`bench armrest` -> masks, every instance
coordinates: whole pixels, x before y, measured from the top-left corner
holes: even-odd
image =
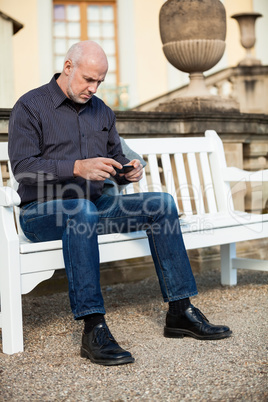
[[[0,206],[9,207],[17,206],[20,205],[21,200],[20,197],[17,192],[10,187],[0,187]]]
[[[227,167],[222,170],[222,174],[224,182],[237,182],[241,181],[252,182],[261,182],[268,181],[268,169],[254,172],[250,171],[242,170],[238,168],[234,167]]]

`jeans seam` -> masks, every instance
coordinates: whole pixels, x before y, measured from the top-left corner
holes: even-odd
[[[72,278],[71,276],[71,281],[69,279],[69,287],[70,285],[70,281],[72,285],[72,291],[74,296],[75,308],[75,312],[77,308],[77,300],[76,293],[74,285],[73,276],[73,267],[70,250],[70,246],[69,242],[70,240],[70,236],[66,236],[67,238],[67,246],[68,254],[70,265],[70,271]],[[66,229],[67,231],[68,223],[71,219],[70,220],[70,216],[68,213],[66,223]]]
[[[153,220],[154,220],[153,217],[147,214],[141,214],[139,215],[133,215],[119,216],[115,217],[103,216],[99,216],[100,219],[107,219],[112,220],[124,218],[131,218],[135,217],[133,218],[142,217],[148,217]]]
[[[33,221],[42,219],[47,217],[48,216],[52,215],[50,214],[45,214],[35,217],[27,219],[24,219],[24,223],[32,222]],[[52,214],[56,216],[57,215],[61,215],[61,213],[54,213],[56,214]],[[23,219],[24,217],[25,213],[24,215],[23,213]],[[69,215],[68,216],[69,218]]]
[[[160,262],[158,253],[156,245],[154,238],[153,232],[151,232],[153,242],[155,250],[155,251],[159,265],[159,267],[160,267],[164,282],[166,289],[168,299],[170,299],[169,293],[170,293],[169,289],[166,282],[166,278],[165,277],[163,268],[161,263]]]

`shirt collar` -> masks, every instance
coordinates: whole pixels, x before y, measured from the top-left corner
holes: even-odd
[[[58,73],[54,75],[48,85],[49,90],[51,94],[52,100],[56,109],[58,107],[67,99],[68,99],[57,83],[56,81],[60,74]]]
[[[54,107],[57,108],[63,103],[70,100],[64,93],[59,86],[56,81],[60,75],[59,73],[56,73],[52,78],[48,85],[49,90],[51,94],[52,100],[54,104]],[[80,111],[82,111],[84,110],[86,106],[91,105],[92,101],[92,99],[91,99],[85,104],[80,104],[82,105]]]

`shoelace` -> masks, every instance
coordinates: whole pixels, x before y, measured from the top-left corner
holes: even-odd
[[[100,346],[104,346],[106,345],[111,341],[115,343],[117,343],[116,342],[112,335],[108,329],[109,328],[103,327],[96,332],[95,336],[95,340]]]
[[[192,307],[196,314],[198,317],[198,315],[202,317],[205,321],[209,322],[209,321],[203,313],[197,308],[193,306]]]

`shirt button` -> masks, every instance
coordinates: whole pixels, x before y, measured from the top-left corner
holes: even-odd
[[[82,137],[85,137],[84,133],[83,135],[82,133]]]
[[[87,159],[86,155],[85,157],[84,155],[84,159]]]

